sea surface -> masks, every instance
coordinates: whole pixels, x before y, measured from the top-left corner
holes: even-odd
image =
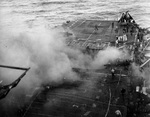
[[[150,26],[150,0],[1,0],[0,3],[0,23],[1,29],[7,27],[9,27],[10,30],[27,31],[36,27],[41,27],[51,28],[55,26],[60,25],[64,22],[68,20],[74,20],[82,18],[87,18],[112,19],[117,19],[121,16],[122,12],[129,11],[137,23],[141,26],[145,28],[149,28]]]

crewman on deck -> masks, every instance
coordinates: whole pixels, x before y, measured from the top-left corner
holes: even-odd
[[[120,110],[117,110],[115,111],[116,117],[122,117],[121,111]]]
[[[118,36],[116,36],[115,46],[117,47],[119,42],[118,43],[119,39],[118,41]]]
[[[90,47],[88,45],[86,48],[86,53],[89,54],[90,54]]]
[[[115,69],[112,68],[111,70],[112,78],[113,80],[115,76]]]
[[[127,41],[127,35],[125,34],[121,37],[123,37],[123,42]]]
[[[125,97],[126,89],[122,88],[121,91],[121,96],[122,94],[123,103],[125,101]]]
[[[98,31],[98,25],[95,25],[95,31]]]
[[[112,22],[112,30],[114,27],[114,22]]]

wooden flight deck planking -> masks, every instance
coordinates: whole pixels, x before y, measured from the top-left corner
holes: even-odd
[[[125,24],[123,25],[114,20],[109,21],[95,20],[77,20],[77,21],[66,23],[68,24],[64,24],[64,27],[67,28],[72,31],[76,39],[84,39],[86,41],[93,41],[102,40],[99,42],[103,43],[108,42],[114,42],[114,44],[116,40],[116,36],[123,36],[124,33],[127,37],[127,42],[133,42],[135,38],[136,33],[137,33],[135,28],[133,33],[131,36],[131,31],[130,33],[132,27],[135,27],[134,24],[133,23],[131,24],[130,22],[128,32],[123,33],[123,29],[126,27]],[[98,28],[98,30],[95,29],[95,26],[99,27]],[[118,32],[114,31],[118,28]],[[114,23],[114,26],[112,26],[112,23]]]
[[[126,117],[126,112],[127,112],[126,108],[127,100],[125,95],[125,101],[123,101],[122,97],[120,94],[120,90],[123,86],[125,89],[129,89],[128,88],[129,81],[126,79],[130,79],[125,75],[116,74],[115,80],[113,82],[111,79],[111,74],[107,73],[101,73],[89,72],[88,74],[84,80],[86,82],[90,82],[90,80],[95,84],[85,86],[75,87],[66,88],[60,87],[61,88],[55,87],[53,89],[53,86],[45,90],[39,94],[33,102],[28,110],[26,110],[26,115],[25,113],[24,117],[30,116],[49,117],[72,117],[84,117],[88,116],[86,117],[94,116],[92,117],[103,116],[107,116],[108,114],[108,117],[115,116],[115,111],[119,109],[121,112],[123,117]],[[123,36],[123,34],[126,34],[128,40],[125,42],[134,42],[136,37],[136,29],[134,29],[134,33],[131,36],[130,31],[132,27],[129,23],[129,31],[124,33],[123,32],[124,26],[116,21],[113,20],[109,21],[94,20],[90,20],[80,19],[82,20],[78,20],[71,22],[66,23],[62,26],[73,33],[73,36],[75,36],[76,41],[82,41],[81,47],[85,42],[90,43],[88,42],[100,41],[100,43],[111,42],[115,42],[116,40],[116,36]],[[115,32],[116,28],[118,28],[118,32]],[[97,26],[97,29],[94,27]],[[114,23],[114,27],[113,25],[112,23]],[[93,94],[91,95],[88,94]]]

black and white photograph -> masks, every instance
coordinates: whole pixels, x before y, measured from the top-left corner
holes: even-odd
[[[0,117],[150,117],[150,0],[0,0]]]

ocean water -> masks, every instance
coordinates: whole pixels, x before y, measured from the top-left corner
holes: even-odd
[[[60,25],[67,20],[74,20],[82,18],[89,18],[110,19],[118,19],[121,15],[121,13],[126,11],[130,11],[130,13],[138,24],[143,27],[146,28],[150,27],[150,0],[2,0],[0,3],[0,23],[1,29],[7,27],[11,30],[27,31],[36,27],[41,27],[51,28],[55,26]]]

